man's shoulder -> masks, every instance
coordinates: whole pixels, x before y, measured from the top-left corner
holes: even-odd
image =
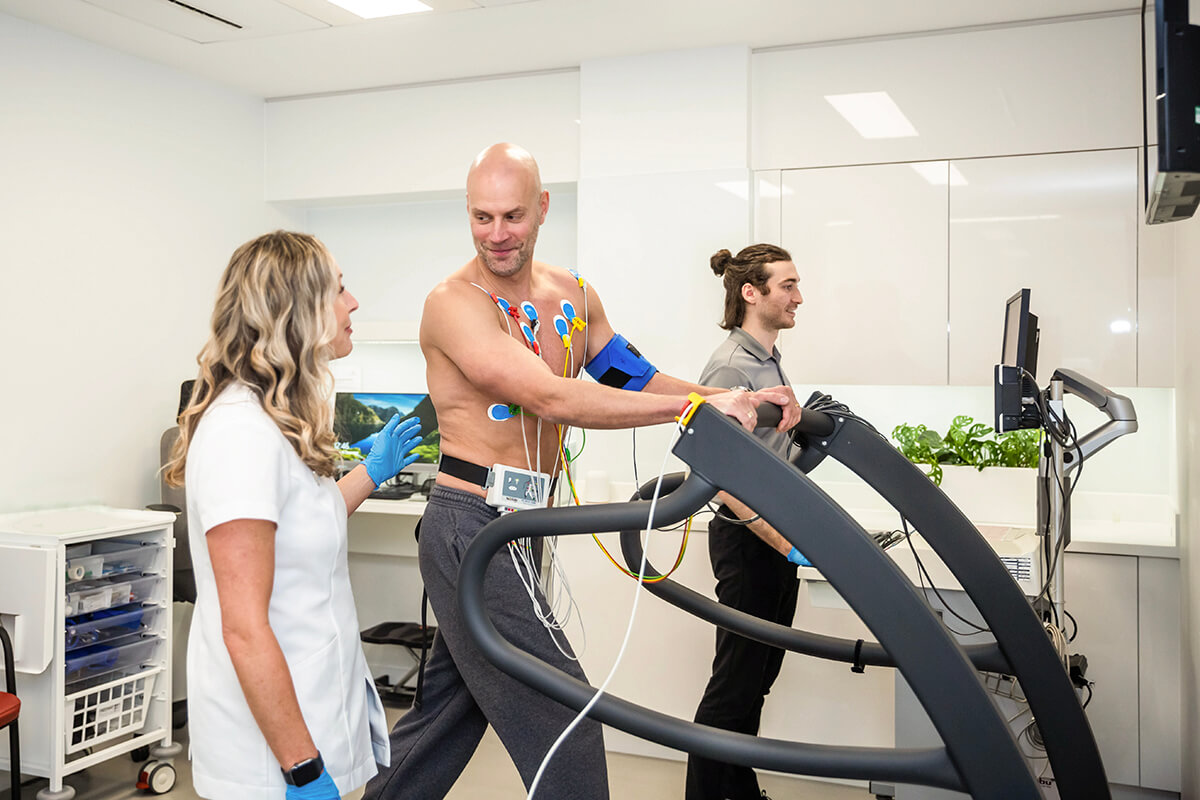
[[[487,293],[474,285],[467,279],[451,275],[436,284],[426,297],[420,323],[422,346],[436,346],[440,342],[444,343],[444,336],[471,326],[467,321],[487,318],[482,316],[493,302]]]
[[[738,347],[736,341],[727,336],[714,350],[702,371],[699,382],[703,385],[727,388],[734,386],[749,386],[749,376],[737,359]]]
[[[552,283],[557,289],[564,290],[573,287],[578,288],[580,279],[577,271],[570,268],[538,261],[533,262],[534,273],[537,280]]]
[[[471,281],[469,276],[461,270],[448,276],[434,286],[427,297],[427,303],[439,304],[449,302],[459,303],[465,301],[470,301],[477,297],[491,302],[487,292]]]
[[[709,360],[710,365],[716,363],[728,363],[738,351],[738,343],[731,335],[723,339],[719,345],[713,350]]]

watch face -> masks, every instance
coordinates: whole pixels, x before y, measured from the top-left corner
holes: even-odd
[[[301,762],[290,769],[284,771],[285,782],[298,787],[303,786],[314,781],[320,776],[324,769],[322,758],[318,755],[317,757]]]

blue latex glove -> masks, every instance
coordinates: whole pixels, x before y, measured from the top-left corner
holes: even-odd
[[[335,783],[327,771],[323,771],[317,779],[301,787],[286,785],[285,797],[289,800],[340,800],[340,795]]]
[[[410,453],[412,449],[422,441],[420,430],[421,423],[419,417],[412,417],[400,423],[400,414],[395,414],[378,434],[364,462],[369,476],[377,488],[384,482],[418,459],[419,455]]]
[[[794,545],[787,557],[788,561],[799,566],[812,567],[811,563]]]

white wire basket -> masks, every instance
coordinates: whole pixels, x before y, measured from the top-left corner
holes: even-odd
[[[160,666],[115,679],[68,694],[65,699],[65,720],[66,752],[70,754],[130,733],[135,733],[144,727],[156,680],[164,668]]]

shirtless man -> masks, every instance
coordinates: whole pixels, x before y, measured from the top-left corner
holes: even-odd
[[[457,610],[456,587],[461,556],[477,532],[500,513],[485,502],[487,471],[496,464],[549,473],[557,471],[558,424],[598,429],[631,427],[672,421],[684,405],[689,391],[704,393],[711,404],[753,431],[759,402],[774,402],[785,408],[781,429],[791,428],[800,416],[793,394],[785,387],[752,393],[705,388],[658,372],[615,337],[597,293],[567,270],[533,261],[534,246],[550,202],[531,154],[511,144],[497,144],[481,152],[467,174],[467,204],[476,256],[436,287],[425,301],[420,332],[430,394],[437,410],[443,461],[422,522],[419,566],[439,627],[425,672],[422,702],[400,719],[391,734],[392,765],[369,783],[365,798],[444,798],[467,763],[490,722],[528,787],[553,742],[576,714],[501,672],[483,657],[470,640]],[[507,640],[580,680],[587,680],[577,662],[563,654],[535,614],[527,589],[507,553],[499,553],[488,568],[485,601],[496,628]],[[584,799],[609,797],[601,725],[587,719],[564,741],[539,782],[539,797]],[[552,322],[566,300],[587,326],[570,330],[570,351]],[[604,380],[638,392],[574,379],[586,362],[603,364]],[[531,315],[519,309],[527,301],[533,305],[538,323],[533,343],[521,328],[535,329]],[[544,614],[546,602],[538,591],[537,600]]]

